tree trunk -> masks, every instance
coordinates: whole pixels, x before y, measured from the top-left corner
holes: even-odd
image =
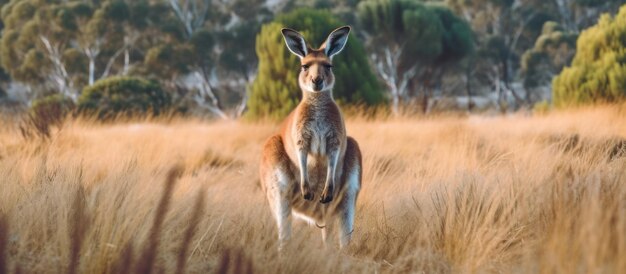
[[[89,59],[89,78],[88,82],[89,86],[93,85],[95,81],[95,58],[94,58],[90,56]]]
[[[196,76],[202,82],[201,89],[202,94],[196,97],[196,101],[199,105],[207,108],[217,115],[223,119],[229,119],[228,115],[224,112],[218,97],[213,91],[209,81],[210,78],[208,73],[204,66],[195,72]],[[208,96],[211,101],[207,103],[206,96]]]
[[[423,114],[427,114],[428,110],[428,102],[429,98],[428,93],[428,88],[426,88],[425,90],[424,88],[424,93],[423,93],[421,105],[422,105],[422,112]]]
[[[130,48],[126,47],[124,53],[124,60],[123,75],[127,75],[129,70],[130,60],[130,56],[129,49]]]
[[[422,113],[427,115],[428,111],[428,103],[432,90],[433,82],[432,80],[435,74],[431,68],[430,68],[426,70],[426,71],[423,84],[423,93],[421,105],[422,105]]]
[[[48,53],[48,58],[51,62],[54,68],[53,72],[48,76],[56,83],[60,93],[64,94],[74,102],[77,102],[78,96],[75,91],[72,83],[70,79],[61,56],[62,56],[61,51],[58,44],[56,45],[52,45],[48,38],[42,35],[40,39],[43,43]]]
[[[502,74],[502,79],[505,87],[507,91],[510,91],[512,96],[515,101],[515,104],[514,109],[516,109],[523,104],[523,99],[519,96],[515,90],[510,84],[510,70],[511,68],[510,63],[511,65],[510,60],[507,58],[503,60],[502,67],[503,67]]]
[[[243,96],[237,109],[236,116],[237,118],[242,117],[247,108],[248,94],[247,89],[249,88],[246,88],[246,91]]]
[[[471,81],[471,69],[473,62],[472,63],[471,59],[467,65],[465,73],[466,88],[466,92],[468,100],[467,106],[468,112],[471,112],[473,107],[472,100]]]
[[[399,110],[399,96],[397,93],[393,93],[392,96],[392,111],[393,115],[397,117],[400,115]]]

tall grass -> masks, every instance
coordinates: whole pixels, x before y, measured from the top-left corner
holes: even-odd
[[[152,121],[102,125],[82,120],[67,121],[60,130],[53,130],[47,139],[23,137],[19,126],[6,121],[0,130],[0,273],[118,273],[122,272],[189,273],[263,273],[412,272],[439,273],[462,272],[545,273],[619,273],[626,268],[626,105],[550,113],[542,116],[400,118],[379,120],[357,117],[348,121],[348,133],[359,141],[364,157],[363,186],[359,197],[352,244],[345,250],[323,247],[319,229],[297,221],[292,238],[282,257],[277,253],[276,228],[258,181],[257,170],[263,141],[279,128],[276,124],[216,123],[171,119],[166,122]]]

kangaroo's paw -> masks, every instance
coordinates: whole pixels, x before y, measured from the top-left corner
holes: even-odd
[[[325,188],[320,198],[320,203],[324,203],[323,204],[331,202],[333,199],[333,188],[332,184],[327,187],[329,188]]]
[[[308,185],[309,184],[305,184],[302,188],[302,196],[305,200],[312,201],[314,198],[314,193],[313,193]]]

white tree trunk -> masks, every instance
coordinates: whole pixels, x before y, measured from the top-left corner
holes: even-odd
[[[88,83],[90,86],[94,84],[95,80],[95,59],[93,58],[89,58],[89,78]]]
[[[236,113],[236,117],[242,117],[247,107],[247,103],[249,95],[247,91],[248,88],[246,88],[246,92],[244,93],[242,98],[237,109]]]
[[[392,111],[395,116],[399,116],[400,112],[399,107],[401,98],[408,96],[408,82],[415,76],[417,69],[417,65],[415,65],[403,72],[398,72],[398,67],[400,62],[400,58],[402,54],[402,48],[398,49],[393,54],[389,48],[383,49],[384,58],[381,58],[375,54],[372,55],[376,70],[385,82],[389,89],[389,92],[392,98]]]
[[[109,76],[110,72],[115,61],[119,55],[120,55],[126,50],[126,46],[124,46],[114,53],[112,57],[108,60],[107,64],[101,76],[101,78],[105,78]]]
[[[205,108],[209,110],[218,116],[223,119],[230,119],[228,115],[220,108],[220,104],[219,100],[213,91],[211,86],[206,78],[202,72],[197,70],[192,74],[202,83],[198,92],[194,97],[194,99],[198,105]]]
[[[125,47],[124,54],[124,65],[122,75],[124,75],[124,76],[128,74],[130,63],[130,55],[129,48],[127,47]]]
[[[48,53],[48,57],[52,64],[54,69],[50,75],[51,80],[57,85],[58,91],[77,103],[78,95],[74,89],[73,84],[69,78],[64,62],[62,60],[62,54],[60,49],[58,45],[52,45],[48,38],[45,36],[41,35],[40,39],[44,45]]]
[[[210,0],[169,0],[170,4],[178,20],[182,23],[185,28],[186,34],[189,39],[198,27],[199,29],[204,24],[207,15],[210,4]]]
[[[396,93],[392,93],[392,114],[393,112],[394,116],[398,116],[400,115],[399,108],[399,95]]]
[[[168,0],[177,18],[185,28],[185,32],[187,39],[190,39],[196,30],[204,25],[210,4],[211,0]],[[198,103],[198,105],[207,109],[223,119],[230,119],[228,115],[221,109],[219,99],[213,91],[205,74],[200,71],[202,68],[196,70],[193,74],[202,84],[199,90],[199,93],[194,96],[194,100]]]
[[[96,41],[82,46],[82,50],[88,59],[89,62],[88,66],[88,84],[92,86],[95,81],[95,71],[96,69],[95,64],[96,60],[100,53],[100,49],[101,41],[97,38]]]

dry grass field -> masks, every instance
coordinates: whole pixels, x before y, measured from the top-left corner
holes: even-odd
[[[277,253],[276,228],[258,181],[257,171],[262,142],[279,127],[272,123],[206,122],[184,120],[106,124],[98,124],[77,120],[68,122],[48,140],[24,139],[16,125],[5,120],[0,131],[0,273],[116,273],[123,272],[156,273],[451,273],[623,273],[626,269],[626,105],[550,113],[544,116],[444,117],[369,120],[362,118],[348,119],[348,133],[359,141],[364,157],[363,186],[359,197],[353,241],[346,250],[323,246],[319,229],[295,220],[292,240],[281,257]]]

